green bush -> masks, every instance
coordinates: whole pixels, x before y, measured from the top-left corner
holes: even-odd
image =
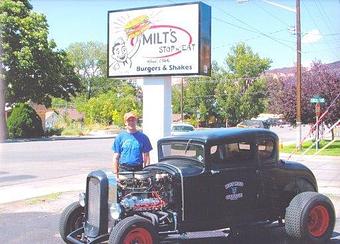
[[[52,135],[60,136],[63,130],[62,128],[50,128],[46,130],[45,135],[46,136],[54,136]]]
[[[20,103],[13,108],[12,112],[7,121],[7,125],[10,138],[24,138],[39,137],[44,134],[42,126],[42,122],[40,118],[33,108],[26,104]]]
[[[130,85],[124,85],[93,97],[89,100],[77,98],[75,102],[77,110],[84,113],[85,117],[84,121],[86,125],[96,124],[97,123],[105,125],[109,125],[122,126],[124,125],[123,117],[126,112],[133,111],[139,115],[142,107],[141,101],[138,98],[136,89]]]

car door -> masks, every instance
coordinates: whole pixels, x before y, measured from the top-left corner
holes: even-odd
[[[257,137],[256,146],[257,156],[259,168],[258,174],[261,180],[260,184],[260,188],[261,188],[258,201],[259,203],[259,208],[265,209],[267,211],[274,208],[280,209],[281,207],[279,192],[280,185],[279,187],[278,183],[282,181],[279,176],[280,176],[280,170],[277,166],[278,162],[278,148],[277,141],[273,137],[265,135]]]
[[[259,185],[257,161],[255,155],[255,142],[243,139],[245,140],[238,140],[218,145],[216,145],[216,149],[212,146],[211,151],[210,184],[212,206],[209,212],[210,218],[214,218],[215,220],[230,221],[242,221],[243,216],[249,216],[248,213],[252,212],[257,206],[257,201],[259,189]]]

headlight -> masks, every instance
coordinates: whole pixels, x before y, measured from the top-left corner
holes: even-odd
[[[79,193],[79,204],[83,207],[85,207],[85,203],[86,195],[85,193]]]
[[[109,209],[111,217],[115,220],[119,219],[120,216],[122,211],[121,206],[117,203],[113,203],[110,207],[110,209]]]

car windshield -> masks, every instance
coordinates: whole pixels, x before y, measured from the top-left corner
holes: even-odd
[[[172,131],[177,132],[185,132],[192,131],[194,130],[192,126],[182,125],[176,125],[172,127]]]
[[[201,144],[195,143],[190,140],[189,141],[177,142],[165,142],[160,145],[160,160],[168,158],[172,158],[177,157],[194,159],[199,161],[202,162],[204,161],[204,146]]]
[[[257,120],[248,120],[244,122],[246,123],[244,124],[251,125],[259,125],[261,122]]]

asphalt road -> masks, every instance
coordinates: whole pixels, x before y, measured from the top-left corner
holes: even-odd
[[[54,140],[28,141],[9,142],[0,144],[1,150],[0,155],[0,187],[18,184],[40,181],[48,179],[56,179],[62,177],[82,174],[86,174],[93,170],[101,168],[108,168],[112,167],[112,156],[111,145],[114,138],[94,139],[85,139],[78,138],[70,140]]]

